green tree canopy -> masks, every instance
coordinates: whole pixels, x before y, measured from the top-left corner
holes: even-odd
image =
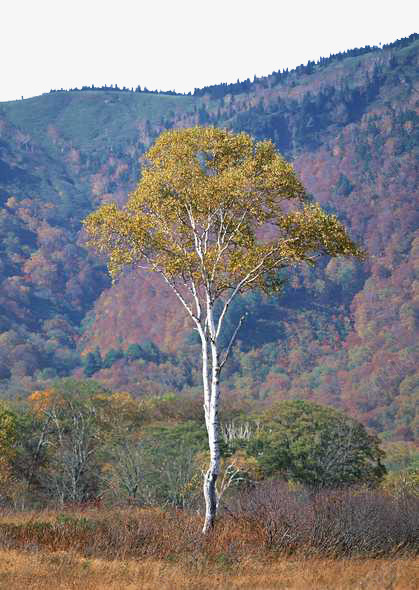
[[[271,476],[280,473],[288,478],[312,487],[338,487],[358,483],[375,484],[387,473],[382,461],[384,453],[379,446],[379,440],[376,436],[369,434],[363,425],[339,411],[332,408],[305,401],[296,400],[277,403],[260,417],[260,427],[255,436],[251,438],[246,450],[256,457],[266,476]]]

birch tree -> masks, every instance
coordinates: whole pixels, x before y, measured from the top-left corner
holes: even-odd
[[[361,251],[348,236],[342,223],[309,200],[291,165],[278,153],[271,141],[254,142],[248,134],[213,128],[196,127],[163,132],[146,154],[141,180],[125,206],[120,208],[115,204],[104,205],[87,217],[84,223],[89,237],[89,244],[108,257],[108,267],[114,279],[125,267],[155,271],[171,289],[190,318],[200,338],[202,350],[202,375],[205,421],[208,434],[210,463],[204,478],[204,494],[206,509],[203,531],[208,532],[214,525],[218,503],[216,482],[220,469],[220,377],[245,317],[240,318],[227,345],[221,348],[220,340],[228,308],[237,295],[258,287],[268,293],[281,290],[280,270],[287,267],[303,263],[314,264],[319,255],[361,256]]]

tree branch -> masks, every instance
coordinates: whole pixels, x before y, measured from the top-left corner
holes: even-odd
[[[179,300],[187,311],[191,318],[195,323],[198,326],[202,329],[200,318],[195,315],[192,309],[180,292],[176,286],[174,282],[169,279],[162,269],[155,268],[155,271],[159,273],[164,279],[169,286],[173,291]]]
[[[220,373],[227,360],[232,348],[234,344],[240,329],[243,322],[246,318],[248,314],[246,311],[240,318],[240,319],[231,338],[227,348],[224,354],[223,360],[219,363]]]

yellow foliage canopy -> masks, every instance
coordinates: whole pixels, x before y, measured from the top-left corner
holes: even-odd
[[[344,227],[334,215],[327,214],[317,205],[310,203],[291,165],[278,154],[272,141],[254,142],[246,132],[237,134],[223,129],[197,127],[164,132],[146,154],[142,177],[137,188],[131,195],[125,207],[119,208],[114,204],[104,205],[87,217],[84,223],[91,245],[109,257],[109,270],[114,277],[126,266],[136,266],[159,272],[171,285],[180,289],[191,284],[198,292],[203,287],[213,300],[227,290],[239,287],[240,291],[256,287],[276,289],[279,285],[277,274],[279,268],[303,262],[312,263],[319,254],[361,256],[362,252],[347,235]]]

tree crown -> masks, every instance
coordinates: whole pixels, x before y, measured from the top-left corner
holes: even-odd
[[[336,218],[310,202],[291,165],[280,156],[271,141],[254,142],[248,134],[213,128],[195,127],[164,132],[146,154],[142,178],[124,208],[119,208],[114,204],[104,205],[87,217],[84,223],[92,246],[109,256],[109,270],[114,277],[126,266],[137,266],[159,272],[172,285],[180,289],[187,285],[197,293],[203,288],[213,300],[231,288],[241,292],[256,287],[273,290],[280,287],[277,269],[302,262],[313,263],[318,254],[362,256],[361,251],[348,236],[343,226]]]

